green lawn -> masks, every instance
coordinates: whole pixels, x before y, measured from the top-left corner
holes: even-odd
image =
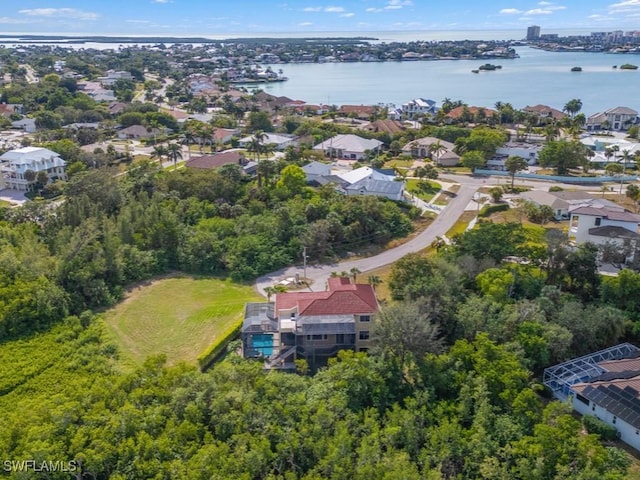
[[[397,159],[392,159],[394,160],[387,161],[384,166],[385,168],[389,168],[393,169],[398,168],[405,169],[409,169],[413,165],[414,161],[413,159],[409,160]]]
[[[406,190],[415,195],[421,199],[426,202],[430,202],[433,198],[443,187],[437,182],[427,180],[411,179],[406,180]],[[417,186],[422,183],[425,183],[429,185],[429,188],[424,189]]]
[[[119,346],[121,354],[121,361],[124,366],[139,365],[150,355],[165,353],[169,365],[183,361],[194,365],[198,356],[223,332],[231,325],[242,320],[244,303],[251,301],[260,301],[261,297],[250,287],[237,284],[230,281],[210,278],[198,278],[183,276],[155,280],[131,290],[124,301],[105,313],[105,320],[110,335]]]

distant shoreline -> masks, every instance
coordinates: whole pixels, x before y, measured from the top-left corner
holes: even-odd
[[[76,36],[54,35],[22,35],[0,34],[0,42],[10,39],[12,43],[28,42],[34,44],[45,43],[49,44],[54,43],[58,44],[73,43],[128,43],[132,44],[143,43],[165,43],[180,44],[199,43],[206,44],[226,42],[260,43],[269,42],[316,42],[321,41],[325,43],[360,43],[379,40],[378,38],[365,36],[343,37],[316,37],[312,36],[306,37],[256,37],[217,39],[202,37],[193,37],[155,36],[143,37],[121,36]]]

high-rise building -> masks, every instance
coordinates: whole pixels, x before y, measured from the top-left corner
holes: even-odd
[[[534,25],[527,28],[527,34],[526,39],[529,40],[535,40],[539,39],[540,35],[540,26],[539,26]]]

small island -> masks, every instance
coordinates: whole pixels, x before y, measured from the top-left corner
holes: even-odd
[[[580,72],[582,71],[582,67],[576,66],[571,68],[571,72]]]
[[[479,70],[484,71],[493,71],[497,69],[501,69],[503,67],[500,65],[495,65],[487,63],[485,64],[480,66],[479,69]]]
[[[627,63],[620,66],[620,69],[625,70],[637,70],[639,66]]]

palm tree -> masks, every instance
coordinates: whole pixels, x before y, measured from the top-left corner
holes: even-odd
[[[435,141],[437,142],[432,143],[429,147],[431,154],[434,158],[436,166],[437,165],[439,165],[439,160],[441,156],[447,149],[441,142],[440,140]]]
[[[640,186],[633,184],[628,185],[628,186],[626,190],[626,196],[631,199],[634,203],[634,209],[637,214],[638,208],[638,202],[640,199]]]
[[[276,293],[276,289],[272,286],[268,286],[264,288],[264,291],[267,296],[267,301],[270,302],[271,300],[272,295]]]
[[[182,153],[182,149],[180,145],[176,143],[170,143],[166,148],[168,158],[172,160],[174,165],[174,170],[178,169],[177,168],[177,164],[178,160],[182,160],[183,156]]]
[[[163,158],[164,157],[168,155],[168,151],[166,147],[162,145],[155,145],[151,153],[151,158],[156,158],[159,162],[161,167],[162,167],[163,161],[162,162]]]
[[[353,283],[355,284],[357,279],[357,275],[361,273],[363,273],[356,267],[352,267],[349,272],[350,272],[350,274],[353,279]]]
[[[373,288],[375,292],[376,288],[376,287],[383,283],[383,281],[380,277],[375,275],[372,275],[368,277],[368,282]]]
[[[572,118],[580,111],[582,107],[582,103],[580,99],[573,99],[568,102],[564,105],[563,111],[567,112],[568,115]]]
[[[182,137],[181,142],[184,145],[186,145],[188,152],[188,158],[191,159],[191,153],[190,146],[194,139],[195,138],[193,133],[191,130],[187,129],[188,130],[185,130]]]

